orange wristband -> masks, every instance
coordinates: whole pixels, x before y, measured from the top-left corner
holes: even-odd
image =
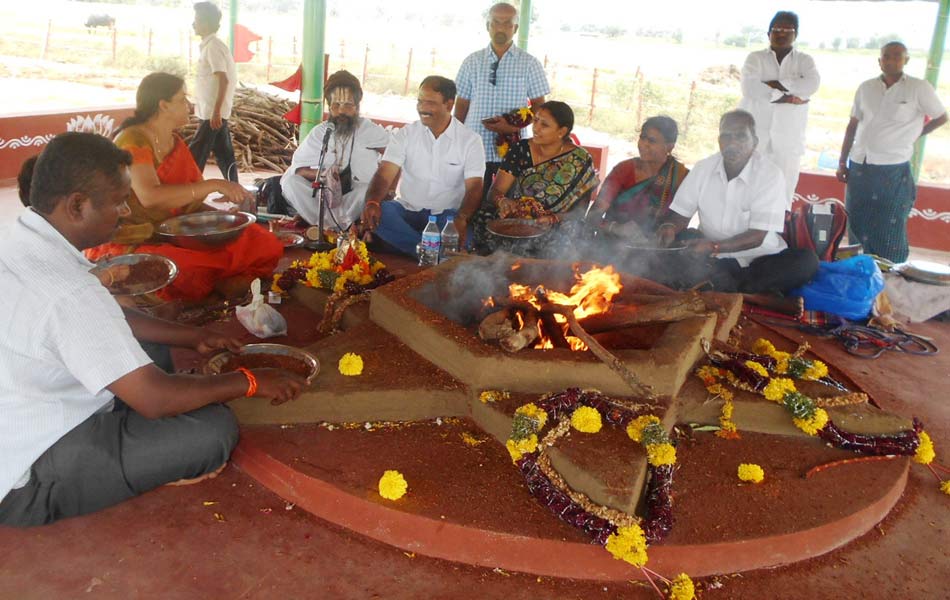
[[[236,369],[245,375],[248,381],[248,388],[245,394],[246,397],[251,397],[255,395],[257,391],[258,387],[257,379],[249,369],[242,367]]]

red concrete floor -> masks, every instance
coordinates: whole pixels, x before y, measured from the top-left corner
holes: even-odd
[[[547,578],[468,566],[409,554],[326,523],[287,503],[232,466],[215,480],[188,487],[162,488],[100,513],[28,530],[0,529],[0,599],[97,598],[256,599],[301,598],[655,598],[655,593],[641,582],[615,584]],[[939,493],[935,479],[924,467],[914,465],[904,495],[890,515],[875,529],[844,547],[819,558],[780,568],[708,578],[697,582],[705,599],[876,599],[946,598],[950,573],[950,556],[946,543],[950,529],[950,497]],[[885,410],[922,419],[936,444],[939,461],[950,462],[950,406],[945,388],[950,380],[950,324],[930,322],[909,327],[914,332],[933,337],[944,353],[932,358],[889,353],[873,362],[857,359],[845,354],[836,343],[798,335],[794,330],[781,329],[777,334],[809,340],[818,355],[837,366],[863,388],[869,390]]]

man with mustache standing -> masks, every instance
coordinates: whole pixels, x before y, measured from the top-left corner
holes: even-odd
[[[677,287],[689,287],[708,280],[717,291],[753,293],[781,293],[807,283],[818,270],[818,258],[812,250],[788,248],[782,236],[786,203],[784,178],[778,167],[755,151],[758,142],[755,121],[751,114],[742,110],[734,110],[723,115],[720,122],[719,141],[720,152],[698,162],[683,181],[672,202],[668,220],[658,226],[656,234],[661,245],[669,246],[677,236],[686,244],[687,251],[680,265],[670,265],[669,272],[678,278]],[[699,231],[685,231],[692,217],[699,213]]]
[[[319,159],[330,122],[334,128],[329,136],[323,165],[330,193],[326,195],[327,201],[325,224],[339,230],[346,230],[362,213],[367,189],[378,165],[381,154],[389,144],[390,134],[382,127],[360,116],[361,86],[357,78],[346,70],[334,72],[327,80],[326,95],[330,115],[328,120],[313,128],[294,153],[291,165],[280,179],[281,191],[290,206],[289,212],[298,214],[309,223],[316,224],[319,219],[319,195],[315,198],[313,194],[313,183],[318,175]]]
[[[496,146],[497,134],[518,134],[522,129],[507,122],[502,115],[527,106],[541,106],[550,90],[542,65],[536,58],[514,45],[513,39],[518,30],[518,11],[510,3],[498,3],[490,8],[486,25],[491,41],[490,45],[469,55],[463,62],[456,77],[458,92],[455,107],[455,117],[481,136],[487,162],[484,177],[484,188],[486,194],[502,161]],[[460,221],[469,215],[461,214]]]
[[[420,84],[416,108],[421,120],[406,125],[395,133],[371,182],[361,220],[364,233],[371,232],[389,246],[408,256],[416,256],[416,247],[430,215],[437,215],[440,231],[449,216],[474,214],[480,204],[482,196],[482,179],[485,167],[484,152],[480,137],[451,115],[457,90],[453,80],[439,76],[428,76]],[[399,197],[392,200],[388,195],[401,173]],[[465,247],[466,225],[459,224],[460,243]]]
[[[799,177],[801,156],[805,153],[805,135],[810,97],[819,89],[820,77],[812,57],[794,48],[799,26],[798,16],[794,12],[780,11],[774,15],[769,27],[770,47],[749,54],[742,70],[742,97],[739,107],[750,112],[755,119],[760,152],[781,169],[785,177],[787,207],[791,207],[793,196]]]

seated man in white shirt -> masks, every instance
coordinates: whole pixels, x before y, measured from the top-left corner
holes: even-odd
[[[321,151],[326,148],[323,165],[325,179],[328,189],[323,192],[327,202],[324,226],[341,231],[346,230],[362,213],[367,189],[378,166],[381,155],[389,143],[390,135],[385,129],[359,115],[362,90],[357,77],[342,69],[327,79],[326,94],[330,118],[312,129],[294,153],[291,165],[280,179],[281,191],[292,210],[288,212],[297,214],[310,224],[319,224],[319,195],[314,195],[313,184],[317,177]]]
[[[213,476],[226,462],[239,434],[233,414],[221,403],[245,394],[280,402],[295,398],[304,383],[298,376],[269,368],[214,376],[172,375],[157,367],[141,348],[140,342],[193,348],[204,355],[222,349],[239,350],[238,340],[153,318],[131,309],[122,310],[96,276],[81,251],[109,240],[121,216],[128,213],[131,155],[97,134],[72,132],[59,135],[50,142],[36,162],[30,187],[30,207],[0,237],[0,327],[6,334],[0,338],[0,504],[0,525],[31,526],[99,510],[167,483]]]
[[[362,217],[362,230],[374,233],[380,239],[403,254],[416,256],[416,247],[430,215],[437,215],[440,231],[448,216],[453,216],[464,247],[468,220],[480,205],[485,167],[484,150],[481,138],[452,116],[457,87],[452,80],[437,75],[424,78],[419,89],[417,107],[420,120],[407,125],[395,133],[371,182]],[[399,197],[391,200],[386,196],[401,174]]]
[[[719,140],[720,152],[698,162],[683,181],[670,207],[670,217],[657,228],[658,242],[667,246],[678,236],[686,243],[687,253],[682,265],[669,265],[669,274],[677,278],[678,287],[689,287],[708,279],[718,291],[753,293],[781,293],[807,283],[818,269],[818,258],[812,250],[789,249],[781,236],[787,202],[784,177],[779,168],[755,151],[757,143],[754,117],[743,109],[725,113],[720,121]],[[685,231],[692,217],[699,213],[699,236],[691,236]]]

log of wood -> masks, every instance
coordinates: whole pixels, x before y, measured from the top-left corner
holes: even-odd
[[[569,328],[573,335],[585,343],[591,352],[619,375],[637,396],[651,400],[656,398],[655,393],[651,387],[641,382],[638,377],[634,374],[614,355],[605,348],[585,330],[574,316],[573,311],[576,307],[547,303],[541,306],[542,315],[547,312],[563,315],[567,320]]]
[[[517,352],[535,342],[539,337],[538,325],[539,313],[535,308],[528,311],[518,311],[522,316],[523,325],[521,329],[512,335],[503,338],[499,340],[500,347],[509,352]]]
[[[488,341],[502,339],[513,335],[517,333],[512,323],[513,308],[505,307],[494,312],[483,318],[479,325],[478,332],[480,339]]]
[[[579,321],[581,325],[588,333],[595,334],[645,323],[673,322],[700,315],[707,312],[706,304],[698,294],[684,294],[671,297],[666,297],[654,302],[638,305],[619,305],[615,304],[607,312],[589,316]]]

